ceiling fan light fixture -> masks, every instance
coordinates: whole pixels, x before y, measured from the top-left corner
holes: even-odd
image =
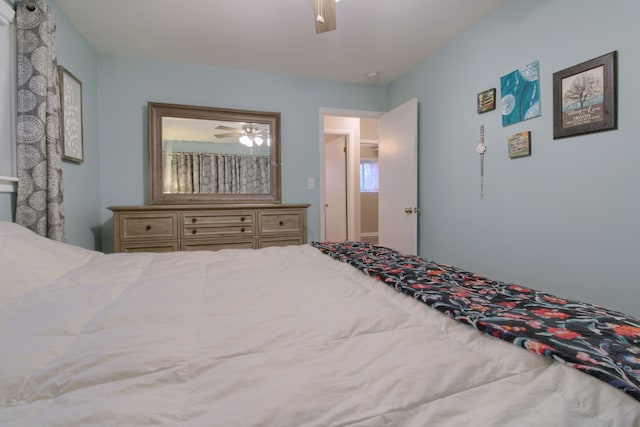
[[[240,143],[241,143],[246,146],[251,147],[253,143],[252,139],[246,135],[244,135],[239,138]]]
[[[313,0],[314,8],[314,16],[316,33],[322,33],[334,30],[337,28],[336,21],[336,5],[335,0]]]
[[[255,144],[259,146],[262,145],[263,141],[264,141],[263,138],[259,137],[260,136],[255,136],[254,139]]]
[[[380,76],[380,72],[376,71],[371,71],[373,72],[369,72],[365,73],[365,76],[368,81],[373,82],[377,81],[378,80]]]

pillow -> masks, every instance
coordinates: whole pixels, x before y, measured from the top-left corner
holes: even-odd
[[[4,221],[0,221],[0,304],[4,303],[43,286],[64,275],[68,272],[88,262],[98,256],[103,256],[102,252],[97,252],[56,241],[43,237],[24,227],[14,223]]]

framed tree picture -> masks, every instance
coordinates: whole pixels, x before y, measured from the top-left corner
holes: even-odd
[[[617,129],[617,84],[616,73],[617,53],[615,51],[560,71],[553,74],[553,106],[554,114],[553,137],[555,139],[608,130]]]
[[[62,156],[64,160],[80,163],[84,162],[83,141],[82,90],[82,82],[62,66],[58,66],[60,93],[60,130],[62,149]]]

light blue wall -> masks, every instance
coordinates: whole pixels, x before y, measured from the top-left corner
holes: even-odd
[[[101,201],[103,228],[103,250],[111,251],[113,242],[111,212],[106,208],[115,205],[140,205],[148,202],[147,171],[147,133],[146,106],[149,101],[280,112],[281,118],[282,195],[283,203],[312,203],[308,213],[309,239],[318,239],[320,234],[319,191],[307,189],[307,178],[319,179],[319,111],[321,107],[378,111],[386,110],[387,88],[361,84],[347,84],[281,75],[203,66],[138,60],[109,56],[99,56],[99,89],[101,157],[100,161]]]
[[[640,80],[636,75],[640,67],[639,31],[636,22],[640,12],[640,3],[635,0],[598,1],[594,0],[513,0],[459,37],[390,86],[390,108],[417,95],[420,107],[420,239],[422,255],[496,278],[608,306],[640,317],[640,288],[637,271],[640,248],[640,168],[640,146],[636,124],[640,109]],[[619,52],[619,129],[553,141],[552,73],[615,50]],[[499,77],[535,59],[540,60],[542,116],[503,129],[499,110],[481,115],[476,114],[476,93],[495,86],[499,97]],[[506,142],[508,135],[527,130],[532,131],[532,157],[509,160]],[[479,138],[479,126],[484,124],[488,149],[485,162],[485,198],[480,200],[479,157],[474,148]]]
[[[66,68],[82,82],[83,132],[84,162],[80,164],[63,161],[64,206],[66,221],[66,236],[69,243],[92,249],[100,249],[102,236],[99,172],[100,150],[98,134],[98,55],[83,37],[75,30],[66,17],[51,1],[56,16],[57,26],[57,44],[58,64]]]
[[[15,193],[10,193],[0,192],[0,220],[7,221],[11,222],[15,220]]]

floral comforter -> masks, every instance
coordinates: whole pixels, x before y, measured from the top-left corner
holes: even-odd
[[[488,279],[452,266],[436,263],[420,257],[402,254],[390,249],[360,242],[325,243],[311,242],[313,246],[335,259],[349,264],[404,293],[455,319],[468,324],[481,331],[589,374],[616,387],[640,401],[640,320],[609,309],[556,296],[521,286]]]

